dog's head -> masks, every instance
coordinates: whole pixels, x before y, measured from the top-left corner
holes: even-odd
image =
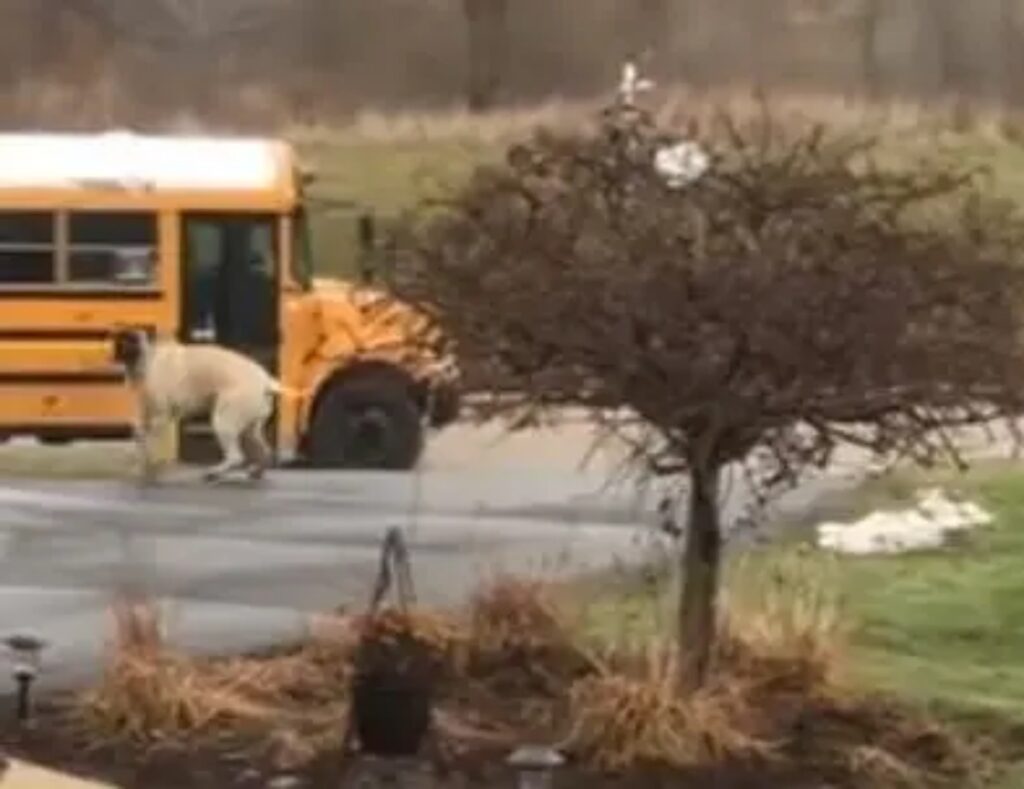
[[[112,358],[114,362],[120,365],[131,375],[136,374],[143,364],[149,344],[148,336],[144,330],[131,327],[124,327],[114,330],[112,337]]]

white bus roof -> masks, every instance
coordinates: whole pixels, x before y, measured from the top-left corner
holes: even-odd
[[[0,189],[21,188],[84,188],[101,185],[149,190],[241,191],[278,189],[292,175],[281,171],[291,163],[282,157],[282,143],[271,139],[185,136],[150,136],[124,132],[110,132],[98,134],[72,134],[26,133],[0,134]]]

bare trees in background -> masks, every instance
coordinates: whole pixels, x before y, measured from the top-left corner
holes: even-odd
[[[860,12],[861,22],[861,56],[863,71],[863,90],[868,97],[875,98],[882,93],[882,76],[878,48],[878,35],[884,11],[884,0],[863,0],[863,6]]]
[[[967,85],[970,72],[970,64],[968,54],[965,49],[958,17],[961,3],[957,0],[930,0],[932,14],[928,17],[932,23],[938,71],[938,84],[941,91],[956,96],[962,93]]]
[[[501,87],[506,55],[509,0],[461,0],[466,22],[468,62],[467,103],[473,111],[482,111],[492,108],[497,101]]]
[[[90,83],[105,79],[126,122],[184,112],[239,121],[239,102],[257,100],[254,118],[266,118],[271,106],[294,106],[300,96],[310,114],[323,119],[365,106],[412,107],[464,104],[479,110],[551,96],[578,97],[608,88],[626,54],[644,55],[662,84],[674,81],[864,93],[875,98],[947,95],[1024,102],[1024,63],[1020,36],[1022,0],[717,0],[356,0],[0,0],[0,117],[9,124],[47,120],[51,107],[42,98],[65,89],[70,97],[90,94]],[[19,110],[11,105],[12,90],[29,103]]]
[[[1022,18],[1021,3],[1016,0],[999,0],[999,29],[1001,33],[1000,49],[1002,58],[1000,65],[1002,74],[1001,93],[1003,101],[1012,106],[1017,106],[1024,102],[1024,37],[1021,30]]]

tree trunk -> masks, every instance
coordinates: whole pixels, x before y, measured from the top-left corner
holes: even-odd
[[[679,637],[682,660],[681,684],[684,690],[694,690],[703,684],[707,676],[717,629],[717,603],[722,547],[718,498],[720,470],[717,466],[710,468],[693,468],[690,473],[690,504],[686,544],[682,559],[684,573],[679,610]]]
[[[302,7],[304,35],[304,48],[308,67],[315,80],[329,83],[339,60],[344,56],[345,50],[341,43],[339,17],[342,4],[335,0],[307,0]]]
[[[1024,58],[1021,53],[1022,42],[1019,27],[1018,4],[1017,0],[1001,0],[1000,5],[999,27],[1001,32],[1001,58],[1002,96],[1004,108],[1012,112],[1019,110],[1024,102]]]
[[[963,39],[963,30],[958,18],[959,0],[934,0],[931,4],[933,12],[932,16],[936,34],[940,92],[953,101],[951,122],[956,131],[967,132],[973,124],[973,110],[969,95],[974,88],[971,64]]]
[[[882,0],[864,0],[864,7],[862,13],[861,44],[863,77],[863,85],[866,96],[870,99],[877,99],[881,92],[881,70],[878,56],[877,39],[882,12]]]
[[[27,70],[30,80],[37,80],[41,81],[47,77],[61,50],[55,34],[55,19],[54,9],[36,0],[31,9],[27,34],[28,46],[28,57]]]
[[[466,20],[468,41],[468,105],[473,112],[485,111],[495,106],[503,79],[508,5],[507,0],[463,0],[464,15]]]
[[[962,39],[962,31],[958,23],[957,12],[958,0],[935,0],[926,6],[930,10],[933,25],[938,68],[938,80],[940,91],[948,95],[960,95],[968,88],[967,81],[969,69]]]

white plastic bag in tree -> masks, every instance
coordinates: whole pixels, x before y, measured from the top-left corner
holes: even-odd
[[[655,155],[654,166],[656,171],[671,189],[679,189],[694,183],[707,172],[711,164],[711,159],[707,152],[695,141],[682,141],[672,145],[660,148]]]

